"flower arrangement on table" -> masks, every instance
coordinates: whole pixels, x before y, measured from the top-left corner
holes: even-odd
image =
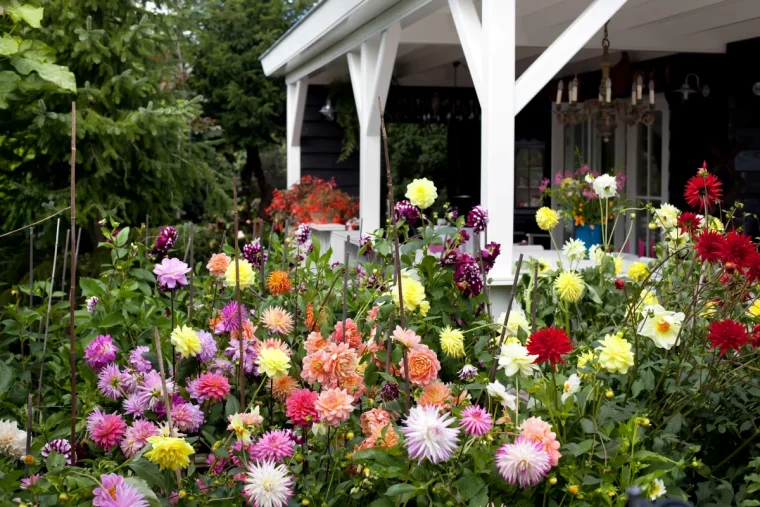
[[[287,219],[294,226],[304,223],[331,224],[345,224],[358,214],[358,201],[338,188],[334,180],[327,181],[308,175],[302,177],[300,181],[287,190],[274,190],[272,204],[265,210],[279,231],[281,230]]]
[[[394,207],[394,223],[361,238],[370,260],[337,266],[303,228],[244,246],[238,254],[230,246],[190,267],[168,240],[147,249],[138,230],[107,234],[112,261],[98,279],[81,279],[84,300],[77,314],[80,402],[74,443],[61,439],[69,432],[67,370],[59,366],[66,351],[54,329],[46,383],[32,417],[32,446],[25,450],[26,393],[2,398],[9,422],[0,422],[0,496],[33,505],[67,502],[73,505],[153,507],[170,504],[191,507],[248,503],[255,506],[333,505],[386,507],[396,505],[626,505],[626,488],[640,485],[651,500],[666,495],[719,505],[752,505],[760,464],[757,442],[757,349],[760,344],[760,305],[756,289],[760,274],[760,254],[751,239],[684,212],[662,223],[663,232],[679,237],[662,245],[657,260],[620,271],[614,257],[599,247],[590,253],[595,265],[583,271],[525,264],[510,312],[491,316],[488,273],[500,259],[496,242],[465,253],[466,225],[481,233],[494,226],[482,205],[463,215],[445,209],[446,226],[433,226],[426,217],[437,192],[430,181],[418,181]],[[4,335],[24,343],[36,319],[17,302],[2,321]],[[0,369],[28,378],[28,360],[8,347]],[[721,193],[699,174],[691,187],[708,209]],[[550,231],[559,218],[545,212],[540,223]],[[575,258],[589,254],[581,244],[571,247]]]

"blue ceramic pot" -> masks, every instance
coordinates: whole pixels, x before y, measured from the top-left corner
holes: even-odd
[[[583,241],[587,249],[588,249],[595,245],[600,245],[602,242],[602,235],[601,226],[598,224],[577,226],[575,228],[575,239]]]

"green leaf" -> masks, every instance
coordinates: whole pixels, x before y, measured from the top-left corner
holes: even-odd
[[[35,7],[28,5],[20,5],[16,6],[8,7],[6,9],[16,23],[17,21],[23,20],[33,28],[40,28],[44,10],[40,7]]]
[[[77,88],[75,75],[66,67],[50,63],[45,63],[31,59],[19,54],[14,54],[10,60],[11,65],[21,74],[27,75],[34,71],[44,80],[54,84],[59,87],[72,92],[76,92]]]
[[[394,505],[389,499],[385,498],[379,498],[371,503],[368,507],[393,507]]]
[[[15,378],[15,374],[14,369],[4,363],[0,363],[0,396],[6,393],[14,382]]]
[[[469,476],[464,476],[457,480],[454,484],[462,495],[464,500],[467,501],[476,496],[485,485],[485,484],[480,478]]]
[[[66,463],[66,459],[65,456],[54,451],[47,456],[46,463],[48,469],[53,470],[58,470],[63,469]]]
[[[115,244],[118,248],[125,245],[129,235],[130,229],[129,227],[126,227],[120,231],[117,235],[115,239]]]
[[[580,420],[581,425],[583,429],[584,433],[591,434],[595,433],[596,431],[596,427],[595,423],[591,420],[586,418]]]
[[[103,285],[97,280],[90,278],[80,278],[80,286],[82,289],[85,297],[94,296],[101,298],[103,297],[105,290]]]
[[[225,406],[225,415],[230,416],[241,412],[241,408],[240,404],[238,400],[235,396],[228,396]]]
[[[416,492],[418,488],[410,484],[396,484],[387,489],[385,496],[398,496],[403,494]]]
[[[129,468],[134,472],[136,476],[144,480],[153,488],[159,488],[163,487],[163,481],[159,470],[156,465],[144,459],[140,459],[130,463]]]
[[[144,496],[150,507],[161,507],[161,503],[157,497],[155,493],[144,479],[137,477],[127,477],[123,479],[127,483],[138,489],[140,493]]]
[[[5,56],[9,56],[18,52],[19,46],[18,42],[12,37],[6,34],[5,33],[1,39],[0,37],[0,55]]]
[[[119,312],[115,312],[106,316],[100,324],[99,327],[103,328],[107,328],[114,327],[123,323],[123,315]]]
[[[9,105],[6,99],[9,98],[10,93],[17,88],[21,78],[17,73],[10,71],[0,71],[0,109],[5,109]]]
[[[352,460],[358,462],[371,461],[381,465],[390,467],[395,466],[400,467],[404,465],[404,460],[400,457],[391,455],[387,451],[379,449],[367,449],[353,453]]]

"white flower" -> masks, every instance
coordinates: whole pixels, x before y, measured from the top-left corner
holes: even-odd
[[[592,184],[593,184],[594,180],[593,174],[587,173],[584,178],[587,183]]]
[[[674,312],[665,310],[660,304],[645,307],[642,313],[645,319],[639,330],[640,335],[651,338],[657,346],[666,350],[670,350],[674,345],[678,345],[679,337],[678,337],[685,315],[681,312]]]
[[[586,255],[586,251],[585,244],[582,240],[574,239],[569,239],[563,247],[563,254],[568,257],[572,261],[576,261],[583,260]]]
[[[316,423],[312,425],[312,433],[316,436],[323,436],[327,435],[327,430],[328,428],[326,424],[322,422],[318,423]]]
[[[526,377],[530,376],[534,370],[539,369],[534,363],[539,355],[529,355],[527,348],[520,344],[515,342],[511,342],[502,345],[499,357],[499,366],[505,370],[505,374],[511,377],[518,373]]]
[[[650,500],[655,500],[660,497],[666,494],[667,491],[662,480],[660,479],[656,479],[648,485],[647,490],[647,494]]]
[[[614,198],[617,194],[617,182],[614,176],[604,174],[595,178],[593,184],[594,192],[601,198]]]
[[[457,446],[458,442],[459,426],[450,427],[457,420],[449,413],[439,414],[439,409],[434,406],[415,406],[410,411],[400,431],[406,438],[406,446],[410,458],[421,462],[426,458],[434,464],[447,461]]]
[[[292,488],[293,480],[284,464],[276,464],[272,461],[258,461],[248,466],[249,470],[246,476],[244,490],[245,495],[259,507],[281,507],[287,505],[293,493]]]
[[[576,374],[572,374],[565,382],[563,388],[563,393],[561,396],[561,400],[563,403],[571,396],[578,392],[580,385],[580,377]]]
[[[517,399],[515,395],[509,394],[504,386],[498,382],[493,382],[487,385],[487,393],[493,400],[505,407],[515,410]]]
[[[606,254],[600,245],[593,245],[589,250],[589,257],[596,266],[600,266],[601,265]]]
[[[0,453],[16,459],[20,459],[26,454],[25,450],[27,434],[26,431],[19,429],[15,421],[10,421],[0,420]]]
[[[667,230],[676,227],[679,215],[681,213],[679,209],[671,204],[665,203],[655,210],[655,217],[654,222],[657,227],[661,227]]]
[[[673,249],[678,249],[683,247],[687,245],[689,241],[689,235],[678,228],[673,228],[668,231],[665,235],[665,240],[669,247]]]
[[[520,310],[513,308],[510,313],[506,328],[505,336],[517,336],[519,329],[523,329],[528,335],[530,332],[530,327],[527,319],[524,313]],[[506,316],[506,312],[501,312],[501,313],[495,323],[502,327]],[[498,337],[494,340],[498,343],[501,337]]]

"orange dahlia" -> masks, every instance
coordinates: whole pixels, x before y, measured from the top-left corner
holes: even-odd
[[[272,393],[275,398],[281,401],[287,400],[290,396],[292,392],[298,385],[295,379],[288,375],[283,375],[272,379]]]
[[[278,270],[272,272],[267,279],[267,286],[270,292],[274,295],[280,295],[289,292],[291,289],[291,283],[287,272]]]
[[[440,381],[436,380],[429,384],[425,387],[421,396],[418,401],[419,406],[435,406],[439,408],[444,408],[448,406],[452,394],[450,389]]]
[[[315,319],[314,309],[312,303],[308,303],[306,308],[306,312],[304,324],[310,332],[317,331],[325,319],[324,311],[321,308],[317,319]]]

